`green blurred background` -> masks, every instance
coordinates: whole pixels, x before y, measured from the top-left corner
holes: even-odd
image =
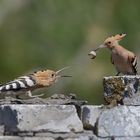
[[[102,80],[104,76],[114,75],[116,72],[110,61],[110,52],[105,49],[100,51],[95,60],[91,60],[88,55],[89,51],[103,42],[106,37],[120,33],[127,33],[126,38],[120,43],[127,48],[134,51],[139,57],[140,53],[140,1],[138,0],[131,1],[125,0],[53,0],[1,0],[0,3],[0,82],[2,83],[13,79],[19,76],[30,73],[35,70],[44,69],[50,69],[57,70],[69,65],[71,68],[63,73],[74,76],[70,78],[61,79],[58,83],[45,90],[47,97],[55,93],[62,93],[66,94],[73,93],[77,94],[78,98],[87,100],[92,104],[100,104],[104,103],[103,96],[103,89]]]

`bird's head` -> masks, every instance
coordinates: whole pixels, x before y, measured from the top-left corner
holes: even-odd
[[[65,69],[69,68],[70,67],[65,67],[61,69],[55,72],[56,71],[50,70],[45,70],[39,71],[35,73],[34,74],[37,80],[41,83],[45,82],[44,83],[44,85],[48,86],[47,85],[49,86],[56,82],[60,77],[70,77],[72,76],[64,75],[60,75],[60,71],[61,72]]]
[[[126,35],[127,34],[117,34],[117,35],[109,37],[106,39],[105,40],[103,43],[104,44],[102,44],[93,50],[94,51],[96,51],[102,48],[107,48],[111,50],[117,45],[118,45],[118,42],[122,40]]]
[[[107,48],[111,50],[117,45],[118,45],[118,42],[122,40],[126,35],[127,34],[117,34],[117,35],[109,37],[104,41],[105,42],[98,47],[101,48]]]
[[[106,39],[105,40],[103,43],[104,44],[102,44],[96,48],[89,52],[91,53],[87,54],[92,57],[90,58],[93,59],[96,57],[96,51],[100,50],[102,48],[107,48],[111,50],[117,45],[118,45],[118,42],[123,39],[126,35],[127,34],[117,34],[117,35],[109,37]]]

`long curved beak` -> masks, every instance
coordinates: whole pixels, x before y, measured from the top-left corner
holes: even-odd
[[[65,75],[59,75],[59,73],[66,69],[71,68],[69,66],[67,67],[65,67],[57,71],[56,70],[56,75],[59,77],[71,77],[73,76]]]
[[[101,44],[101,45],[94,49],[93,51],[95,51],[95,52],[102,48],[103,48],[107,47],[103,44]]]
[[[69,66],[67,67],[65,67],[57,71],[56,70],[56,75],[57,75],[64,70],[70,68]]]
[[[60,77],[71,77],[73,76],[67,75],[60,75]]]

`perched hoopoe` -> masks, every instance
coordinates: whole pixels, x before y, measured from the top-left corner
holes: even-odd
[[[127,34],[117,34],[117,35],[109,37],[104,41],[104,43],[94,50],[89,53],[89,55],[93,55],[92,59],[93,57],[94,59],[96,54],[95,52],[100,49],[103,48],[108,48],[111,52],[111,57],[112,65],[113,63],[115,67],[117,71],[117,72],[116,76],[120,74],[120,73],[130,75],[136,75],[137,73],[137,59],[134,53],[130,51],[129,51],[121,46],[120,46],[118,42],[123,39],[126,35]]]
[[[55,72],[56,71],[50,70],[44,70],[35,72],[26,76],[22,76],[14,80],[0,86],[0,93],[4,93],[16,95],[17,98],[19,94],[20,96],[22,93],[26,93],[29,97],[36,97],[43,96],[43,94],[39,95],[32,96],[31,90],[32,91],[36,89],[50,86],[58,80],[58,78],[63,77],[70,77],[72,76],[60,75],[59,75],[61,71],[67,68],[68,67],[66,67],[62,69]]]

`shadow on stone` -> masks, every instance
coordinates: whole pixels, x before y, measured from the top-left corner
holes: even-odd
[[[17,124],[18,126],[17,111],[16,110],[12,110],[9,106],[3,106],[5,107],[1,107],[0,110],[0,125],[3,125],[4,127],[4,133],[18,131]]]

